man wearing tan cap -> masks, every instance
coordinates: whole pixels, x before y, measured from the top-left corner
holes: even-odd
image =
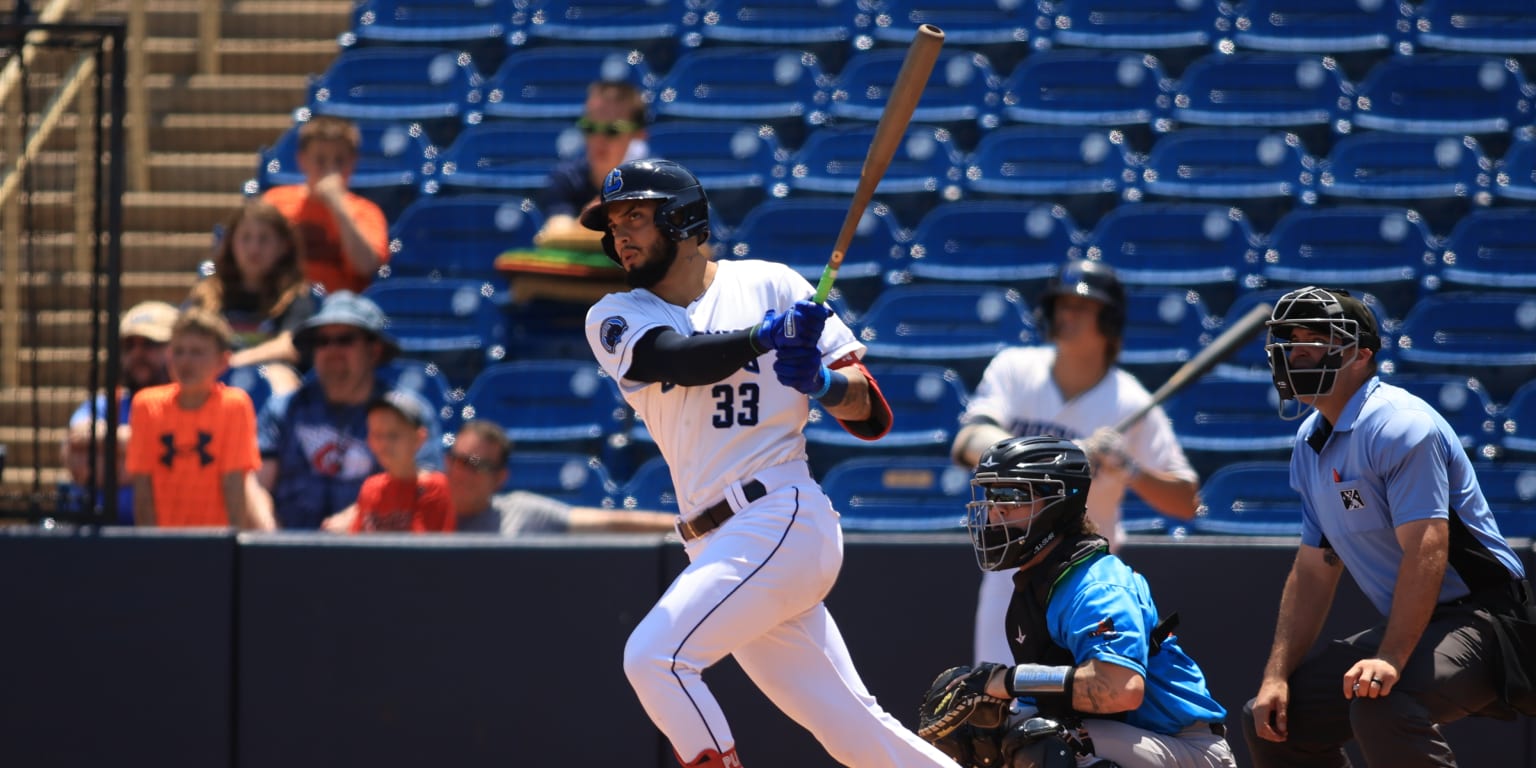
[[[121,384],[118,391],[119,402],[117,435],[121,459],[129,437],[129,408],[134,394],[142,388],[169,383],[168,344],[178,311],[173,305],[160,301],[146,301],[132,307],[122,315],[119,330]],[[82,403],[72,415],[63,447],[64,464],[74,484],[69,490],[69,501],[82,506],[100,504],[101,494],[91,495],[90,489],[104,482],[104,448],[99,439],[106,433],[101,424],[107,413],[106,393],[98,393],[94,400]],[[119,474],[117,523],[133,525],[132,489],[120,468]],[[93,425],[97,439],[97,461],[93,474],[90,458],[90,447]]]

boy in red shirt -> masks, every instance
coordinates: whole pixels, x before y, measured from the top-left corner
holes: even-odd
[[[455,529],[455,521],[446,476],[440,472],[417,469],[415,455],[428,437],[423,404],[409,393],[397,390],[388,393],[370,404],[367,414],[367,444],[383,471],[369,477],[361,485],[351,528],[352,532],[386,531],[449,532]]]
[[[270,530],[275,527],[270,519],[255,519],[247,502],[247,486],[259,464],[253,403],[243,390],[225,385],[217,379],[228,367],[233,337],[231,329],[221,316],[194,307],[179,314],[172,328],[169,345],[171,383],[142,389],[133,398],[130,418],[131,434],[126,459],[126,470],[134,484],[136,525],[144,526],[179,527],[198,526],[236,526],[247,529]]]

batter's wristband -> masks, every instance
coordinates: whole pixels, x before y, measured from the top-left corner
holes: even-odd
[[[823,385],[812,397],[820,401],[833,405],[842,402],[846,395],[848,388],[848,381],[847,377],[822,365],[821,372],[823,379]]]
[[[1064,694],[1070,703],[1072,694],[1076,668],[1072,666],[1053,666],[1037,664],[1021,664],[1016,666],[1006,674],[1004,680],[1009,696],[1014,699],[1023,696],[1037,697],[1042,695]]]

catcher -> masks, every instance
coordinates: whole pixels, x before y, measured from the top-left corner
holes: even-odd
[[[1212,698],[1201,671],[1170,634],[1176,615],[1161,623],[1147,583],[1107,549],[1107,542],[1086,518],[1085,502],[1091,482],[1089,461],[1077,443],[1053,437],[1022,437],[999,441],[982,454],[972,481],[973,501],[967,505],[967,525],[980,567],[985,570],[1015,569],[1015,591],[1005,620],[1016,665],[988,663],[948,670],[933,683],[919,713],[919,733],[964,766],[983,768],[1066,768],[1080,764],[1111,768],[1236,768],[1225,735],[1225,709]]]

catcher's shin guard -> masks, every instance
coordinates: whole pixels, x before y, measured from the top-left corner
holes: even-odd
[[[684,760],[680,755],[676,757],[683,768],[743,768],[734,746],[722,753],[715,750],[705,750],[694,757],[692,761]]]

